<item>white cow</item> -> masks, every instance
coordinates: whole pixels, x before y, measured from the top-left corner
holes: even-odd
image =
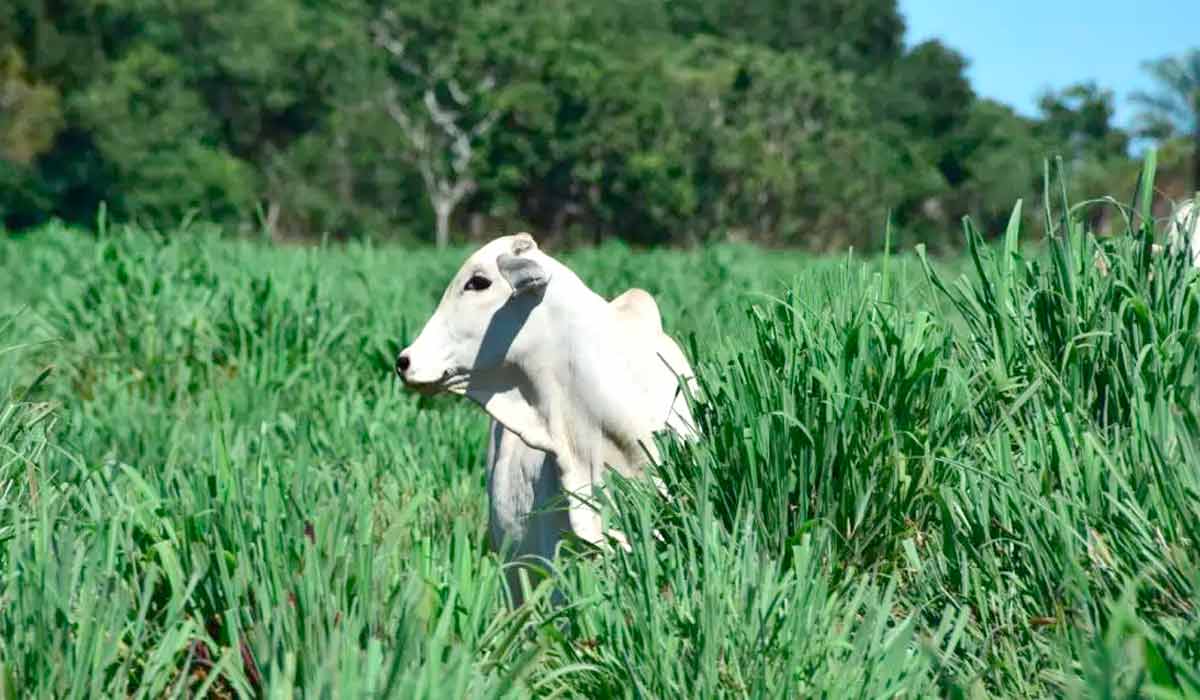
[[[1167,226],[1167,241],[1165,245],[1155,243],[1151,245],[1151,254],[1157,255],[1167,252],[1173,255],[1188,255],[1193,267],[1200,268],[1200,208],[1197,204],[1200,200],[1200,192],[1197,197],[1186,201],[1175,209]],[[1095,266],[1102,275],[1107,275],[1109,268],[1107,259],[1101,251],[1097,249],[1094,259]]]
[[[424,393],[448,392],[466,395],[493,417],[487,454],[491,544],[498,549],[507,539],[513,561],[549,563],[567,531],[591,543],[606,547],[599,513],[590,505],[606,465],[629,477],[639,475],[647,461],[659,459],[652,434],[668,429],[688,439],[696,436],[691,413],[679,385],[680,376],[694,388],[693,370],[676,343],[663,332],[657,305],[647,292],[631,289],[610,303],[587,287],[574,272],[539,249],[532,237],[525,233],[495,239],[469,257],[445,291],[439,305],[414,342],[397,357],[397,372],[408,386]],[[522,602],[516,567],[510,567],[509,581],[516,605]],[[623,535],[610,529],[608,533],[624,545]]]
[[[1185,202],[1177,208],[1170,222],[1167,235],[1167,248],[1174,254],[1188,254],[1193,267],[1200,267],[1200,208],[1197,204],[1200,199],[1200,192],[1196,197]]]

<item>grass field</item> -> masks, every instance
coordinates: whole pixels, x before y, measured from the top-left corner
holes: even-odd
[[[694,358],[705,390],[696,410],[707,439],[693,448],[668,444],[662,473],[676,497],[667,504],[636,484],[617,484],[609,513],[632,536],[633,553],[570,561],[556,582],[567,602],[554,608],[545,589],[517,614],[501,606],[499,563],[486,547],[485,416],[463,400],[417,398],[398,387],[390,374],[396,350],[422,325],[467,250],[440,253],[397,247],[275,248],[186,229],[162,235],[113,227],[86,234],[53,227],[0,242],[0,697],[173,697],[178,695],[441,698],[561,695],[575,697],[1200,697],[1200,280],[1179,262],[1148,257],[1133,234],[1103,242],[1113,270],[1104,278],[1092,269],[1096,241],[1062,224],[1049,246],[1021,246],[1014,230],[996,247],[974,243],[965,259],[926,267],[916,254],[860,262],[725,246],[694,252],[636,252],[614,245],[563,257],[606,297],[638,285],[657,295],[667,326]]]

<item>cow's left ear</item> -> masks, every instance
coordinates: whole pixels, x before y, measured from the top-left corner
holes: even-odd
[[[550,280],[550,272],[537,261],[529,256],[504,253],[498,256],[497,261],[499,271],[512,288],[514,295],[526,293],[535,290],[544,288]]]
[[[521,232],[514,235],[511,248],[512,255],[520,255],[532,250],[537,250],[537,244],[532,235],[526,232]]]

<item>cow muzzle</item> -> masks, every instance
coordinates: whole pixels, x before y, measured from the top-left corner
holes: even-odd
[[[425,395],[431,395],[443,392],[455,392],[463,388],[469,376],[469,372],[449,368],[439,371],[430,372],[414,363],[412,353],[407,349],[397,356],[395,367],[396,374],[402,380],[406,387]]]

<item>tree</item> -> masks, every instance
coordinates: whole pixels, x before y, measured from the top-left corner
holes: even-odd
[[[947,228],[965,212],[960,190],[969,176],[971,153],[964,149],[963,132],[977,98],[966,76],[967,61],[963,55],[935,39],[917,44],[890,65],[864,78],[862,90],[874,122],[864,129],[881,142],[888,144],[895,157],[889,168],[889,179],[899,178],[897,200],[891,201],[893,222],[903,228]]]
[[[33,166],[36,158],[51,148],[63,123],[59,94],[53,87],[33,80],[28,76],[23,55],[15,46],[0,50],[0,226],[20,226],[32,224],[37,220],[29,214],[46,205],[43,186]]]
[[[967,212],[1005,217],[1012,197],[1037,195],[1041,160],[1055,147],[1073,160],[1071,187],[1106,193],[1127,172],[1126,135],[1111,125],[1111,96],[1092,85],[1045,96],[1041,118],[1026,120],[974,96],[961,54],[934,40],[906,49],[898,0],[620,0],[574,3],[515,0],[259,0],[231,14],[220,0],[90,0],[79,2],[0,1],[0,218],[7,227],[29,226],[52,215],[86,224],[103,200],[113,214],[169,226],[190,211],[240,232],[262,225],[279,237],[433,231],[444,246],[453,227],[468,223],[472,236],[526,226],[551,238],[617,236],[638,244],[683,243],[717,235],[822,248],[876,244],[889,211],[896,226],[932,242]],[[1178,76],[1200,74],[1182,58],[1164,69],[1154,111],[1174,132],[1196,133],[1195,96],[1176,99]]]
[[[234,156],[217,135],[220,125],[205,108],[204,94],[188,82],[186,68],[177,57],[142,41],[105,68],[102,77],[71,100],[81,123],[91,133],[97,147],[111,165],[113,175],[106,197],[113,210],[124,216],[134,216],[150,224],[169,226],[194,210],[211,221],[234,222],[251,212],[256,193],[256,173],[249,162]]]
[[[1128,135],[1112,123],[1115,112],[1112,90],[1101,89],[1094,81],[1070,86],[1058,92],[1047,92],[1039,99],[1040,121],[1036,129],[1044,141],[1061,150],[1067,158],[1075,162],[1093,159],[1104,159],[1125,156],[1129,143]]]
[[[662,243],[689,229],[685,222],[694,201],[686,173],[696,156],[684,147],[688,134],[672,127],[673,113],[662,64],[678,44],[652,3],[627,0],[598,3],[551,3],[512,0],[488,3],[488,11],[475,14],[468,30],[500,82],[493,102],[502,110],[501,124],[484,143],[486,167],[479,168],[480,194],[471,203],[492,216],[530,226],[554,238],[587,229],[596,241],[609,233],[642,243]]]
[[[0,158],[22,165],[28,165],[39,155],[51,147],[63,121],[58,93],[53,87],[31,81],[27,75],[23,56],[14,46],[0,51]]]
[[[905,25],[896,0],[745,0],[738,2],[723,0],[675,0],[666,4],[674,31],[681,36],[708,35],[750,44],[763,45],[782,51],[805,51],[839,68],[861,73],[871,72],[891,63],[902,55]]]
[[[416,23],[409,25],[395,13],[386,13],[373,27],[375,41],[391,58],[392,65],[411,80],[412,88],[402,83],[385,88],[381,97],[382,106],[407,137],[406,159],[419,171],[436,218],[435,239],[439,249],[448,246],[451,215],[466,197],[475,192],[478,186],[474,175],[479,141],[493,127],[499,112],[486,101],[496,85],[495,76],[489,71],[476,72],[453,50],[414,52],[408,48],[409,42],[426,31]]]
[[[917,173],[902,164],[907,155],[873,128],[871,113],[856,77],[810,55],[701,37],[675,56],[670,72],[671,102],[667,113],[681,115],[673,130],[691,136],[679,153],[696,152],[688,170],[698,192],[695,217],[712,229],[738,231],[760,241],[806,245],[829,250],[850,244],[873,248],[879,244],[888,209],[896,204]]]
[[[1036,137],[1034,121],[1017,114],[1010,106],[984,98],[973,105],[967,122],[954,138],[956,154],[966,166],[965,179],[953,193],[955,214],[970,215],[984,231],[1001,232],[1016,199],[1034,197],[1039,191],[1038,185],[1045,156],[1044,148]],[[1035,211],[1038,207],[1030,205],[1025,211]]]
[[[1090,199],[1129,188],[1130,160],[1128,156],[1129,134],[1112,123],[1115,113],[1113,91],[1100,88],[1095,82],[1086,82],[1043,94],[1039,100],[1040,119],[1035,122],[1034,131],[1045,156],[1062,156],[1069,167],[1059,175],[1066,178],[1066,184],[1073,200]],[[1105,207],[1090,207],[1079,210],[1079,215],[1086,217],[1090,228],[1099,232],[1112,218],[1112,210]]]
[[[975,94],[966,76],[967,61],[962,54],[936,40],[928,40],[912,48],[887,72],[875,81],[870,92],[876,99],[873,108],[883,122],[895,122],[904,128],[906,137],[940,173],[950,187],[958,186],[965,178],[966,165],[961,155],[954,150],[956,132],[966,123],[975,99]]]
[[[1177,57],[1169,57],[1149,62],[1143,67],[1158,84],[1157,92],[1137,92],[1131,97],[1143,107],[1139,117],[1142,135],[1160,139],[1179,134],[1190,136],[1193,143],[1192,166],[1192,190],[1200,190],[1200,47]]]

